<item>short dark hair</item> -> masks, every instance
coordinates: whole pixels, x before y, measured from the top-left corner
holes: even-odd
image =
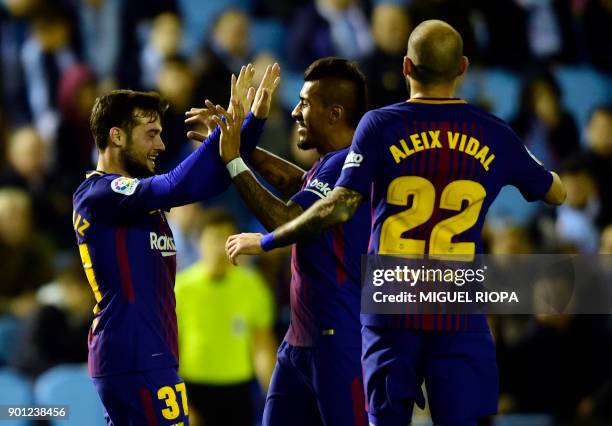
[[[324,105],[328,106],[334,104],[339,104],[344,108],[347,121],[351,127],[355,128],[367,109],[367,88],[364,74],[360,71],[356,63],[341,58],[333,57],[327,57],[316,60],[308,67],[304,73],[304,81],[324,81],[325,87],[320,92]],[[349,82],[349,87],[338,83],[340,82]]]
[[[158,118],[161,120],[168,107],[168,102],[157,93],[153,92],[141,92],[130,90],[114,90],[109,93],[97,98],[91,112],[90,119],[90,127],[96,144],[99,150],[103,150],[107,148],[110,128],[118,127],[130,134],[132,130],[137,124],[134,114],[136,110],[140,110],[144,113],[144,117],[153,121]]]

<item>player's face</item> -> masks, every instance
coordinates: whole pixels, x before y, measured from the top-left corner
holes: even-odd
[[[303,150],[314,149],[321,145],[321,141],[325,136],[325,124],[327,121],[327,108],[325,108],[321,99],[317,92],[320,86],[318,81],[307,81],[304,84],[300,93],[300,100],[292,112],[292,118],[298,123],[298,147]]]
[[[127,136],[127,141],[120,153],[124,168],[130,176],[140,178],[151,176],[155,174],[155,168],[158,155],[165,150],[165,146],[161,138],[161,126],[159,116],[155,120],[145,117],[136,116],[135,119],[138,123],[132,130],[131,134]]]

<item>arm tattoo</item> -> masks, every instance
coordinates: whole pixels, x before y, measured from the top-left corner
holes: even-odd
[[[254,168],[261,176],[284,196],[288,198],[298,192],[301,188],[305,171],[296,165],[258,147],[253,153],[250,162]]]
[[[233,181],[243,199],[254,214],[267,230],[271,230],[299,216],[304,211],[298,204],[290,202],[286,204],[271,193],[259,182],[252,172],[249,171],[238,174]]]
[[[290,222],[285,224],[274,231],[274,238],[279,246],[289,245],[321,233],[330,227],[339,223],[348,221],[354,214],[362,199],[362,195],[355,191],[342,187],[336,187],[329,196],[315,203],[302,214]]]

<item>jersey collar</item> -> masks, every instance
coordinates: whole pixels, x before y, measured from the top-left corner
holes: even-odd
[[[409,102],[414,103],[431,104],[437,105],[460,104],[468,104],[465,100],[458,98],[430,98],[425,97],[421,98],[411,98],[406,101]]]

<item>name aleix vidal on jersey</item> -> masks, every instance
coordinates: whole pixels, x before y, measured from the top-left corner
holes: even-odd
[[[173,237],[165,235],[159,235],[154,232],[150,232],[150,245],[152,250],[156,250],[161,251],[162,256],[164,257],[176,255],[176,248]]]

